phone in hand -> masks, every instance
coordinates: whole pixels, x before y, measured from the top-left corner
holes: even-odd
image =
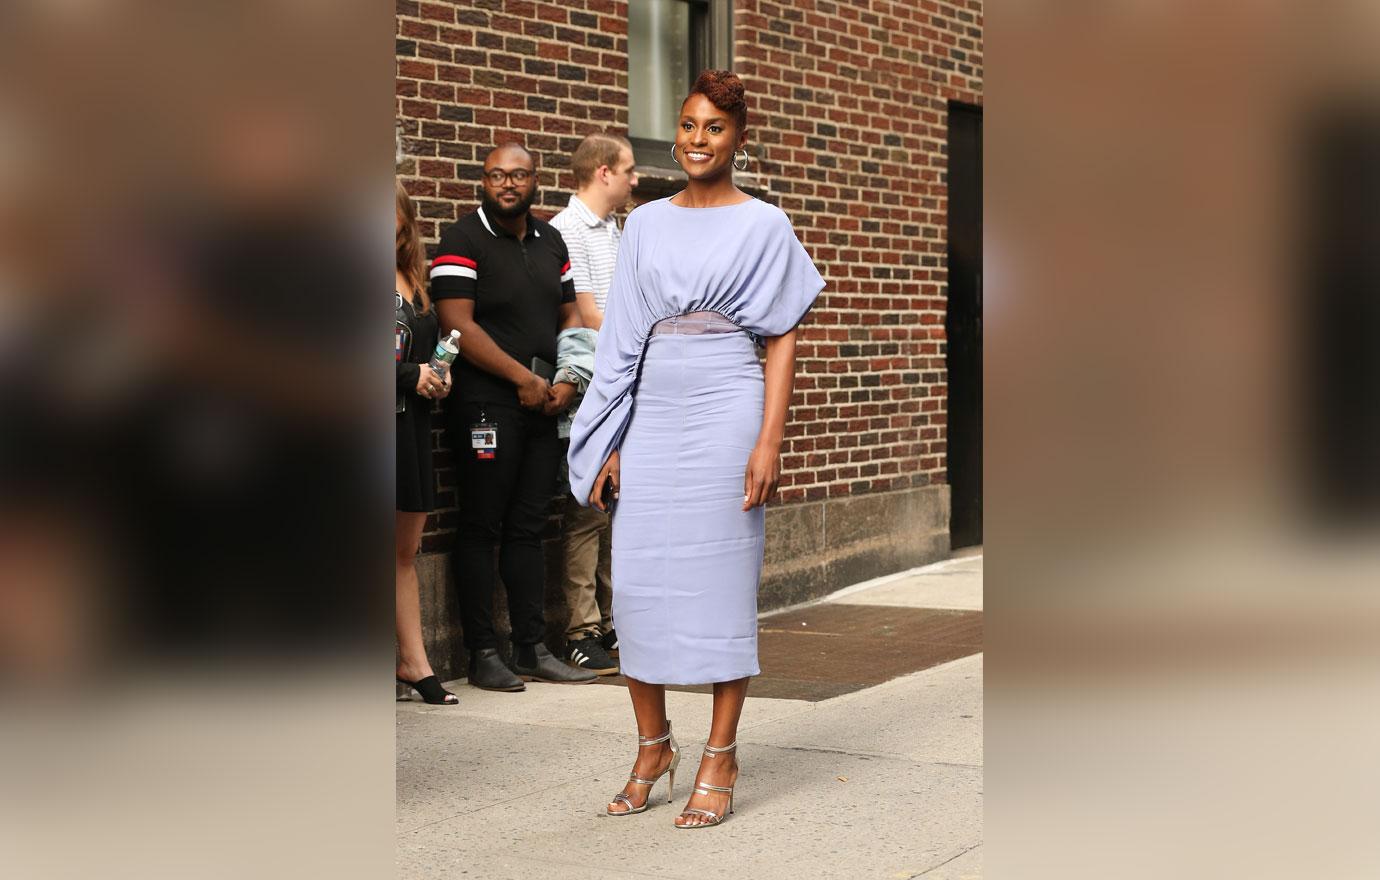
[[[530,371],[544,379],[549,383],[553,383],[556,373],[556,366],[538,356],[534,356],[531,362]]]
[[[606,511],[611,511],[616,499],[616,488],[612,479],[609,479],[604,482],[600,497],[601,503]]]

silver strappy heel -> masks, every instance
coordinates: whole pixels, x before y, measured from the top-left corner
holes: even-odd
[[[670,723],[668,719],[666,733],[658,737],[650,738],[638,736],[638,747],[658,745],[669,740],[672,758],[668,768],[654,778],[648,779],[637,776],[635,772],[630,774],[629,781],[648,786],[647,794],[640,806],[635,805],[628,794],[621,792],[614,796],[610,804],[621,802],[627,805],[628,809],[623,811],[616,811],[606,808],[606,813],[611,816],[625,816],[643,812],[649,808],[653,785],[664,775],[669,773],[667,803],[673,801],[674,777],[680,758],[678,746],[672,734]]]
[[[709,821],[695,824],[675,824],[675,828],[684,829],[703,828],[712,827],[723,822],[726,817],[709,810],[688,807],[682,811],[681,815],[692,814],[706,817]],[[728,794],[727,814],[733,814],[733,786],[726,787],[697,782],[694,788],[695,793],[707,795],[715,792]],[[726,747],[714,747],[706,745],[704,750],[705,756],[710,758],[736,750],[737,744],[736,740]]]

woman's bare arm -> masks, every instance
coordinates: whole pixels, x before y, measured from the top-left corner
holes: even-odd
[[[767,503],[777,492],[780,474],[780,457],[789,406],[793,391],[795,367],[796,330],[792,329],[785,335],[766,339],[765,394],[762,426],[755,446],[750,456],[745,476],[744,511]]]

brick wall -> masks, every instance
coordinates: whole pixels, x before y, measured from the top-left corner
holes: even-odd
[[[783,504],[925,486],[945,481],[945,366],[944,355],[947,101],[982,102],[981,2],[855,2],[738,0],[734,5],[735,64],[749,91],[751,169],[766,198],[786,210],[829,285],[803,329],[795,403],[784,449]],[[427,238],[434,243],[442,226],[474,208],[481,157],[498,141],[521,140],[542,156],[540,212],[560,210],[574,186],[568,156],[585,132],[604,127],[627,130],[627,3],[620,0],[463,0],[456,2],[397,2],[398,108],[404,160],[398,171],[419,205]],[[438,422],[438,471],[443,491],[423,549],[444,550],[454,502],[454,475]]]
[[[428,241],[434,244],[442,227],[478,205],[478,175],[485,153],[497,143],[514,139],[540,154],[542,161],[538,210],[543,216],[562,210],[575,185],[568,158],[585,133],[605,128],[627,132],[627,3],[620,0],[564,0],[544,3],[527,0],[458,0],[454,2],[399,2],[397,8],[398,111],[405,159],[398,172],[420,208]]]

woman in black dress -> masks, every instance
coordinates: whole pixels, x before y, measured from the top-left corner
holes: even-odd
[[[438,341],[438,320],[424,288],[425,253],[417,227],[415,209],[401,182],[396,184],[395,358],[397,375],[396,410],[397,477],[395,543],[396,621],[398,648],[397,680],[416,689],[428,704],[456,704],[457,698],[443,688],[427,660],[421,628],[419,586],[415,563],[427,514],[435,507],[431,443],[431,401],[445,397],[450,391],[449,373],[444,380],[427,365]]]

